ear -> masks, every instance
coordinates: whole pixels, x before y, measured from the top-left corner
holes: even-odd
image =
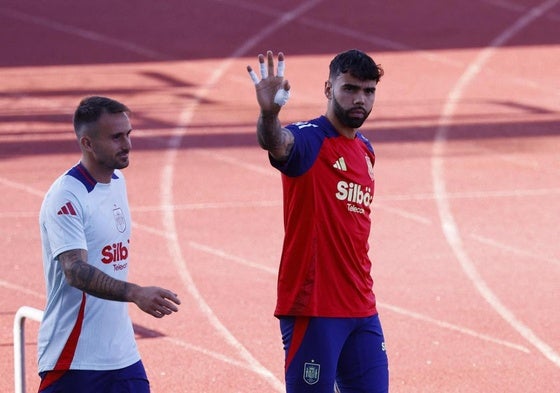
[[[92,149],[92,144],[91,139],[87,136],[82,136],[79,140],[79,142],[80,146],[83,151],[91,151]]]
[[[325,93],[326,98],[330,100],[332,97],[332,84],[330,81],[326,81],[325,84],[324,91],[324,95]]]

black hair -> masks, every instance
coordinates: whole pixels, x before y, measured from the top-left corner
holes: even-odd
[[[342,73],[350,73],[350,75],[363,81],[368,80],[374,80],[378,82],[384,74],[384,70],[380,65],[376,64],[370,56],[363,52],[356,49],[353,49],[340,53],[334,57],[329,66],[329,79],[333,79]]]
[[[103,113],[109,113],[113,114],[118,113],[130,113],[130,109],[125,105],[111,98],[99,96],[90,96],[82,99],[79,104],[74,113],[73,120],[74,130],[79,137],[82,132],[84,126],[97,122]]]

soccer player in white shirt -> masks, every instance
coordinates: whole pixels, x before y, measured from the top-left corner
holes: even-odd
[[[121,170],[129,165],[131,123],[129,117],[130,109],[123,104],[107,97],[92,96],[82,99],[74,114],[74,128],[82,153],[80,162],[56,180],[45,196],[40,213],[40,224],[47,295],[47,302],[38,337],[38,358],[41,381],[39,392],[115,392],[146,393],[150,391],[148,379],[136,345],[132,323],[127,310],[127,302],[133,302],[143,311],[157,318],[176,312],[180,303],[178,296],[170,290],[154,286],[141,286],[127,281],[129,267],[131,218],[129,211],[125,181]]]

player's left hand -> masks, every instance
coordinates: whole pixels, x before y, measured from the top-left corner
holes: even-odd
[[[146,287],[136,287],[133,300],[140,309],[149,314],[157,318],[161,318],[174,312],[177,312],[180,301],[177,295],[171,291],[163,288],[152,286]]]

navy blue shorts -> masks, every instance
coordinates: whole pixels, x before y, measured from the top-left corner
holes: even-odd
[[[39,393],[97,393],[101,392],[108,393],[149,393],[150,389],[149,382],[142,361],[138,362],[126,368],[115,370],[74,370],[54,371],[44,372],[40,373],[41,380],[41,384],[39,388]]]
[[[285,377],[287,393],[320,392],[333,392],[335,381],[341,393],[352,392],[387,393],[389,383],[388,362],[383,333],[378,315],[362,318],[280,317],[280,326],[285,353]]]

